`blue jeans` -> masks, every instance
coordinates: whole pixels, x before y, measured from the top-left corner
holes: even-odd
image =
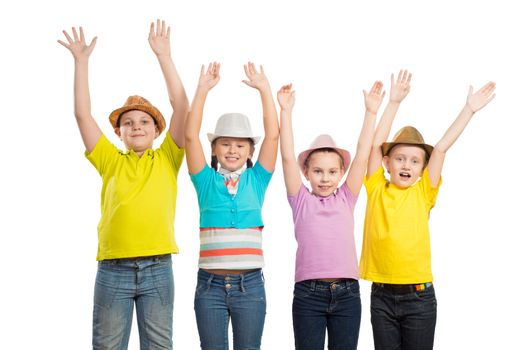
[[[261,270],[257,270],[243,274],[220,275],[212,274],[200,269],[198,273],[198,279],[194,302],[194,306],[201,345],[201,349],[212,350],[223,350],[228,349],[228,327],[230,318],[232,323],[234,348],[239,350],[260,349],[266,311],[266,301],[263,275]]]
[[[389,290],[379,284],[373,283],[371,293],[371,320],[373,331],[375,349],[380,350],[428,350],[433,348],[434,335],[436,323],[437,309],[437,304],[433,285],[423,290],[404,293],[400,293]]]
[[[93,349],[127,349],[133,317],[133,308],[136,303],[136,309],[140,340],[140,349],[172,349],[172,332],[174,289],[171,254],[158,256],[124,259],[118,259],[99,261],[94,294],[93,329]]]
[[[359,283],[355,280],[348,279],[334,282],[329,282],[318,280],[307,280],[295,284],[292,310],[295,341],[295,348],[301,350],[305,349],[310,350],[316,349],[324,350],[326,328],[328,333],[328,349],[357,349],[361,315],[361,305]]]

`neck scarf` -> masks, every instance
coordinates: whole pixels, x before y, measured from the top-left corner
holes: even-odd
[[[218,172],[224,177],[224,183],[227,187],[228,191],[231,195],[236,195],[237,191],[237,185],[240,179],[241,174],[245,171],[246,167],[245,166],[235,171],[230,171],[226,169],[222,168],[219,168]]]

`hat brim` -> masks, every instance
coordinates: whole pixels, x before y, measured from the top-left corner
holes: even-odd
[[[416,146],[420,147],[425,150],[426,153],[428,158],[430,157],[434,147],[430,145],[424,143],[412,142],[386,142],[381,145],[382,154],[383,156],[387,156],[389,152],[390,152],[392,148],[398,145],[403,145]]]
[[[305,171],[305,162],[308,156],[314,151],[318,149],[320,149],[329,148],[334,150],[342,157],[343,161],[343,166],[344,172],[348,170],[351,160],[351,156],[349,152],[347,150],[335,147],[328,147],[324,146],[322,147],[318,147],[309,149],[304,151],[299,154],[298,159],[298,163],[302,171]]]
[[[110,113],[109,120],[114,129],[120,126],[117,125],[118,118],[124,113],[133,110],[139,110],[144,112],[150,115],[156,122],[160,134],[164,130],[166,125],[164,117],[161,113],[156,107],[139,104],[129,105],[121,107]]]
[[[259,136],[250,136],[230,135],[220,135],[212,133],[207,133],[208,140],[211,142],[212,142],[218,138],[223,137],[237,138],[246,139],[251,139],[255,145],[260,141],[261,137]]]

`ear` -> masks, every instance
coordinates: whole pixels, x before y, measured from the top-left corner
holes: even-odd
[[[383,159],[383,164],[386,169],[389,174],[390,172],[390,157],[388,156],[384,156]]]
[[[155,125],[155,140],[160,134],[159,129],[157,125]]]
[[[116,127],[115,129],[114,127],[114,131],[116,135],[120,138],[121,136],[120,127]]]
[[[306,179],[306,180],[310,181],[309,178],[307,170],[308,169],[304,167],[300,170],[302,170],[302,173]]]

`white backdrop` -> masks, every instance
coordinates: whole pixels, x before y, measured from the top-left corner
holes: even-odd
[[[522,136],[522,63],[521,34],[524,30],[521,13],[511,1],[359,1],[179,1],[20,1],[5,4],[0,17],[2,52],[0,56],[0,83],[2,103],[1,221],[1,349],[89,349],[91,342],[92,297],[96,268],[97,234],[101,179],[83,155],[84,148],[73,116],[73,58],[56,40],[64,38],[60,30],[82,25],[89,40],[96,34],[99,39],[90,61],[90,80],[93,114],[110,140],[123,147],[106,120],[109,112],[123,104],[129,94],[142,94],[169,116],[170,108],[161,72],[147,41],[149,22],[162,17],[172,26],[172,54],[187,91],[192,99],[201,64],[214,60],[222,62],[221,81],[208,97],[201,136],[212,130],[218,115],[235,110],[249,115],[256,132],[262,133],[261,110],[258,92],[242,84],[244,62],[263,63],[275,95],[282,84],[293,82],[297,92],[294,116],[297,154],[319,133],[329,133],[353,154],[364,112],[362,92],[380,78],[389,91],[389,74],[405,68],[413,72],[412,89],[398,113],[393,132],[405,124],[416,125],[430,144],[436,143],[464,105],[469,83],[478,88],[490,79],[497,83],[497,98],[476,116],[447,156],[439,199],[431,215],[433,269],[439,305],[435,349],[517,349],[522,330],[522,265],[520,199],[524,194],[518,179],[523,167],[517,147]],[[262,346],[266,349],[293,349],[291,310],[296,242],[279,163],[266,197],[264,241],[266,286],[268,306]],[[179,349],[199,348],[193,305],[198,253],[198,206],[185,164],[180,172],[176,235],[181,253],[174,257],[175,285],[174,345]],[[369,316],[369,282],[361,281],[363,311],[359,349],[373,349]],[[363,190],[355,212],[357,248],[361,246],[362,227],[366,197]],[[134,323],[130,349],[138,349],[138,334]]]

